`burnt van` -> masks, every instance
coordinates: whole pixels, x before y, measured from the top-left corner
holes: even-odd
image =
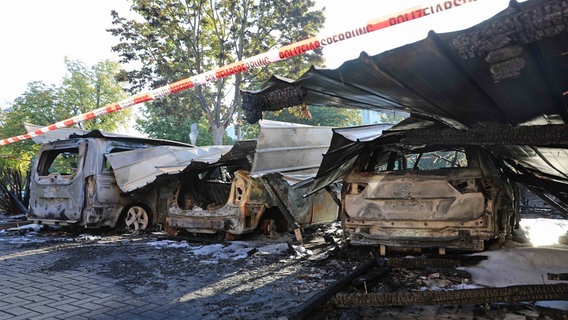
[[[165,220],[166,201],[176,184],[171,181],[165,180],[131,192],[123,192],[118,186],[112,167],[107,159],[107,155],[115,153],[164,145],[182,145],[190,148],[190,145],[169,141],[105,134],[95,130],[83,135],[71,135],[68,139],[53,141],[42,145],[32,168],[30,186],[30,201],[28,219],[35,223],[47,225],[77,226],[87,228],[114,227],[118,226],[136,230],[146,229],[153,225],[162,224]]]

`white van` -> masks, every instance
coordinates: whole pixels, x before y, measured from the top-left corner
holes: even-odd
[[[112,168],[107,160],[106,155],[113,153],[162,145],[192,146],[176,142],[105,134],[96,130],[84,135],[74,135],[68,139],[49,142],[41,147],[31,172],[29,213],[27,219],[37,224],[72,226],[91,228],[124,226],[134,230],[145,229],[153,225],[164,223],[167,198],[172,194],[175,184],[168,179],[128,193],[122,192],[118,186]]]

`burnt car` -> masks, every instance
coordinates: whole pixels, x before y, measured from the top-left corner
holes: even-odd
[[[380,247],[381,254],[385,254],[387,247],[424,248],[438,248],[441,254],[447,249],[456,249],[470,251],[482,251],[486,241],[493,239],[506,239],[518,224],[519,219],[518,188],[501,171],[490,153],[481,146],[415,146],[400,144],[380,146],[361,158],[344,180],[342,199],[342,220],[345,234],[352,245],[371,245]]]
[[[171,179],[129,192],[123,192],[118,185],[114,170],[116,167],[110,165],[109,158],[113,155],[136,150],[146,150],[163,145],[176,146],[190,150],[192,146],[176,142],[132,137],[105,133],[95,130],[72,135],[66,139],[46,142],[40,149],[31,171],[30,198],[28,220],[38,224],[72,226],[92,228],[124,226],[136,230],[145,229],[153,225],[165,223],[165,210],[161,210],[175,187],[175,180]]]
[[[166,224],[170,234],[182,231],[198,234],[219,234],[229,239],[258,230],[268,233],[279,230],[291,230],[295,232],[297,240],[301,240],[301,228],[337,220],[339,209],[338,193],[332,188],[326,188],[304,198],[310,186],[304,182],[315,175],[321,162],[323,152],[328,148],[332,134],[331,127],[317,127],[262,120],[258,140],[240,141],[227,152],[218,158],[206,160],[196,158],[180,175],[178,187],[169,202]]]
[[[240,168],[234,171],[224,167],[215,167],[207,171],[188,174],[182,179],[168,206],[167,225],[170,234],[176,234],[180,231],[199,234],[218,234],[230,239],[258,230],[266,234],[286,230],[294,231],[309,226],[336,221],[338,214],[338,205],[334,200],[335,194],[327,190],[322,190],[308,197],[302,197],[306,192],[306,187],[295,187],[290,182],[289,177],[278,174],[260,177],[252,177],[249,170]]]

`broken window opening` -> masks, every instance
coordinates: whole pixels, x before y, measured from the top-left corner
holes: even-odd
[[[38,176],[47,176],[51,174],[58,174],[62,176],[72,176],[77,172],[79,160],[79,148],[69,148],[65,149],[53,150],[43,153],[38,166]]]
[[[452,150],[450,151],[438,151],[434,152],[420,153],[419,156],[415,154],[407,158],[408,164],[413,164],[413,168],[417,170],[435,170],[447,168],[456,168],[467,167],[467,159],[466,155],[463,151],[459,150]]]
[[[202,209],[209,210],[213,210],[218,209],[226,204],[230,195],[231,185],[234,176],[223,167],[216,167],[208,171],[197,173],[189,174],[182,178],[181,187],[178,199],[178,205],[185,210],[198,210]]]

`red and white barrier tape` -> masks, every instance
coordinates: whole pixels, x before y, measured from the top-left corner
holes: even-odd
[[[328,36],[310,38],[267,52],[221,67],[217,69],[193,76],[159,88],[143,93],[137,94],[129,98],[83,114],[72,117],[37,130],[28,132],[24,134],[0,140],[0,146],[28,139],[57,129],[66,127],[127,108],[137,104],[157,99],[170,94],[188,89],[198,85],[204,84],[258,67],[299,55],[318,48],[330,45],[396,25],[452,9],[456,7],[478,1],[476,0],[451,0],[428,5],[421,5],[384,17],[376,19],[358,27]]]

